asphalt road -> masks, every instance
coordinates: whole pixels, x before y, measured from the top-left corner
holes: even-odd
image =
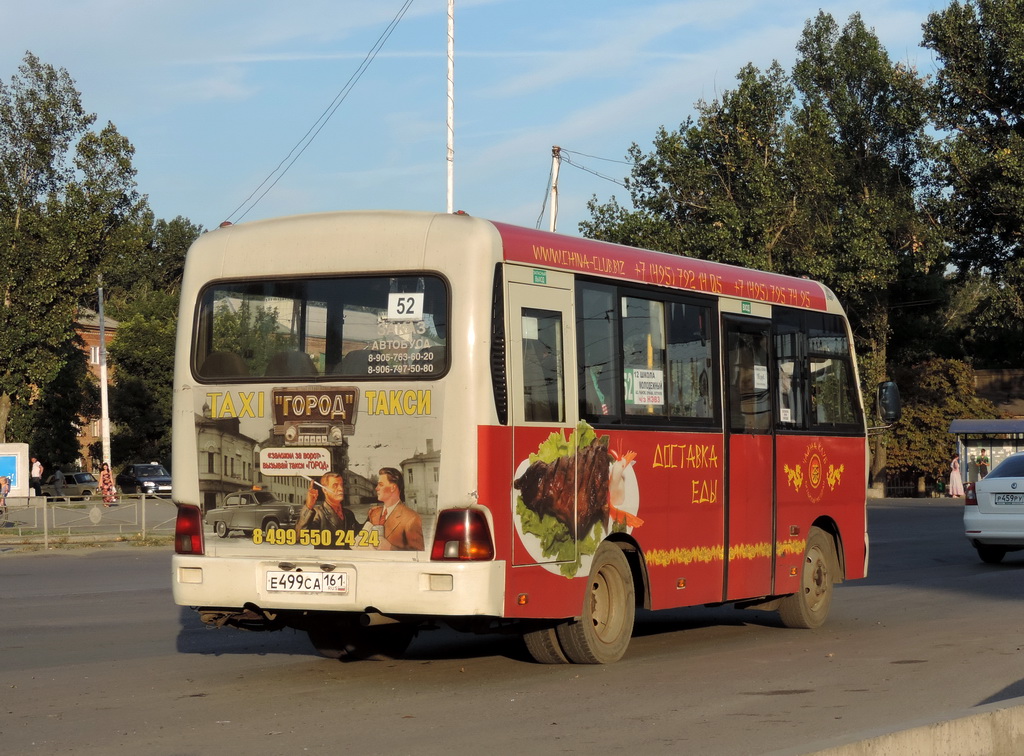
[[[873,503],[869,514],[872,537],[871,577],[838,587],[829,622],[818,631],[786,630],[771,613],[699,608],[641,615],[625,659],[612,666],[548,666],[531,663],[517,638],[501,636],[469,636],[442,629],[420,635],[403,661],[342,663],[319,658],[299,632],[257,633],[203,628],[191,611],[171,604],[168,549],[124,547],[0,555],[0,746],[5,754],[161,754],[252,753],[450,754],[470,752],[552,754],[685,753],[737,755],[809,752],[831,740],[927,718],[957,717],[980,705],[1023,696],[1024,552],[1009,555],[1002,566],[982,565],[963,537],[960,506],[944,499]]]

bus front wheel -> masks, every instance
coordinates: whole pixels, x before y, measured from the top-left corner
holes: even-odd
[[[605,542],[598,549],[593,559],[581,617],[558,626],[556,630],[559,643],[567,658],[576,663],[599,664],[615,662],[623,656],[631,638],[635,615],[635,594],[632,575],[627,558],[619,547],[612,543]]]
[[[799,591],[783,598],[780,603],[778,613],[784,625],[792,628],[813,629],[821,626],[827,618],[832,600],[835,577],[835,566],[837,562],[832,539],[821,528],[811,527],[809,531],[801,570]]]

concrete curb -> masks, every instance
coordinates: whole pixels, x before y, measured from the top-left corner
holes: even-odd
[[[911,722],[897,731],[877,731],[859,734],[857,741],[846,738],[832,745],[818,744],[823,749],[810,751],[807,746],[797,749],[774,752],[766,756],[1020,756],[1024,751],[1024,697],[976,707],[969,715],[954,719]]]

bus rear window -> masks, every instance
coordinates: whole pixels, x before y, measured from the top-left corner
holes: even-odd
[[[212,381],[291,377],[301,379],[344,379],[433,378],[444,372],[447,362],[448,290],[438,276],[422,275],[389,276],[230,281],[213,283],[202,292],[198,306],[193,351],[193,369],[199,379]]]

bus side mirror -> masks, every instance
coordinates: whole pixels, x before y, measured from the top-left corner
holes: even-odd
[[[900,419],[902,411],[900,394],[897,385],[891,381],[880,382],[877,391],[877,405],[878,413],[884,423],[890,425],[896,422]]]

